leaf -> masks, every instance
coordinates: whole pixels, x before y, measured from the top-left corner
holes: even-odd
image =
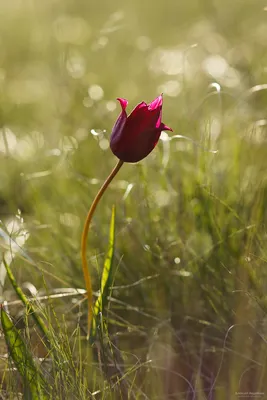
[[[105,261],[101,279],[101,283],[100,292],[93,309],[93,318],[90,338],[92,343],[95,340],[97,332],[97,328],[101,321],[102,314],[105,312],[105,308],[108,302],[108,297],[110,294],[110,288],[112,280],[112,272],[113,260],[115,244],[115,217],[116,215],[115,206],[112,207],[112,212],[110,224],[109,237],[109,247],[107,255]]]
[[[6,261],[4,257],[3,259],[3,263],[6,269],[8,277],[12,286],[20,300],[21,300],[25,307],[29,312],[29,313],[33,318],[38,326],[41,332],[43,333],[46,344],[50,345],[49,336],[48,330],[47,329],[43,320],[38,314],[38,313],[33,305],[28,299],[18,284],[14,276],[10,267]]]
[[[2,327],[4,334],[9,353],[17,368],[23,380],[28,387],[31,393],[32,400],[47,400],[48,398],[44,391],[45,383],[44,379],[41,374],[34,362],[32,355],[25,343],[18,330],[15,326],[10,318],[5,311],[3,306],[1,306],[1,319]]]

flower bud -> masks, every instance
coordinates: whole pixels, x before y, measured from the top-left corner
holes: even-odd
[[[129,116],[127,116],[126,109],[128,101],[122,98],[117,99],[120,103],[122,110],[113,128],[110,141],[110,147],[113,153],[121,160],[125,162],[134,163],[139,161],[146,157],[155,147],[163,130],[167,130],[171,131],[173,130],[161,122],[163,98],[161,95],[149,104],[142,102],[136,106]]]

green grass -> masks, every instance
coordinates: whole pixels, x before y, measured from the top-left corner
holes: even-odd
[[[1,230],[11,233],[24,252],[18,252],[1,234],[1,248],[19,287],[35,307],[31,310],[20,302],[6,274],[4,265],[0,266],[1,295],[25,349],[21,354],[31,359],[31,372],[35,367],[47,382],[45,396],[52,399],[200,399],[238,399],[238,392],[260,392],[260,400],[267,396],[266,295],[267,270],[266,213],[267,188],[266,159],[266,3],[249,0],[141,2],[48,0],[44,2],[11,0],[0,6],[0,206]],[[125,164],[101,201],[94,216],[88,244],[88,259],[96,300],[101,286],[102,271],[110,245],[109,228],[112,206],[116,204],[115,247],[113,262],[112,288],[103,318],[99,335],[92,347],[86,339],[87,312],[80,256],[80,241],[84,220],[93,198],[117,161],[108,147],[110,132],[119,112],[116,97],[129,99],[129,110],[142,100],[149,102],[164,91],[163,122],[172,127],[175,133],[163,137],[154,152],[137,165]],[[2,398],[35,398],[25,382],[2,334],[0,386]],[[43,321],[49,334],[49,343],[32,318],[32,311]]]

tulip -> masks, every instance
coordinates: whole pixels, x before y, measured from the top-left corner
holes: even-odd
[[[122,110],[113,128],[110,141],[110,147],[113,153],[122,161],[132,163],[137,162],[145,158],[154,148],[158,142],[160,135],[163,130],[167,130],[171,131],[173,130],[161,122],[163,98],[161,95],[149,104],[142,102],[137,105],[131,113],[127,117],[126,108],[129,102],[121,97],[117,99],[120,103]]]
[[[93,299],[93,293],[92,289],[91,276],[88,269],[86,253],[88,233],[93,215],[99,202],[110,183],[118,173],[124,162],[134,163],[139,161],[146,157],[155,147],[163,130],[167,130],[171,131],[173,130],[161,122],[163,97],[161,95],[149,104],[143,102],[139,103],[128,117],[126,111],[128,101],[122,98],[118,98],[122,111],[117,120],[113,128],[111,136],[110,145],[111,150],[119,159],[116,165],[102,185],[93,201],[86,218],[82,234],[81,245],[81,254],[84,277],[87,294],[88,306],[88,328],[87,337],[89,340],[93,313],[92,309]]]

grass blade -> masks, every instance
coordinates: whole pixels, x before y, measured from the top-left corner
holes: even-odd
[[[25,384],[25,387],[28,387],[31,393],[32,400],[38,400],[36,399],[45,400],[49,398],[44,391],[44,380],[40,372],[35,364],[31,353],[27,347],[17,328],[15,326],[5,311],[3,306],[1,306],[1,319],[2,327],[4,334],[9,353],[17,368]]]
[[[42,333],[43,333],[44,337],[43,339],[45,340],[48,345],[50,344],[48,331],[43,320],[38,314],[35,310],[35,309],[32,303],[28,300],[27,296],[23,293],[22,289],[19,287],[10,267],[7,263],[3,257],[3,262],[7,272],[7,274],[11,284],[17,295],[31,315]]]
[[[110,224],[109,237],[109,247],[107,255],[105,261],[101,279],[101,283],[100,292],[93,309],[93,317],[91,333],[90,337],[92,342],[95,340],[97,332],[97,327],[101,321],[101,316],[105,310],[106,305],[108,301],[108,297],[110,294],[110,288],[112,280],[112,274],[113,270],[112,269],[114,252],[115,242],[115,219],[116,215],[115,206],[112,207],[112,212]]]

